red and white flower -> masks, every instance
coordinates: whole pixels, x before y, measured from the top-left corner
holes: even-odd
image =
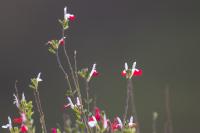
[[[59,43],[59,45],[63,46],[65,43],[65,38],[67,37],[64,37],[60,39],[58,43]]]
[[[89,82],[92,77],[95,77],[99,75],[99,73],[96,69],[96,64],[93,64],[93,66],[91,72],[90,72],[88,77],[86,81]]]
[[[112,124],[112,129],[115,130],[121,129],[123,126],[121,119],[118,117],[117,116]]]
[[[98,124],[96,119],[95,116],[91,116],[88,121],[88,123],[89,127],[93,128],[94,127]]]
[[[73,14],[67,13],[67,7],[65,7],[64,10],[64,18],[66,21],[70,20],[71,21],[75,20],[75,16]]]
[[[133,120],[133,115],[132,117],[131,115],[130,120],[128,124],[129,128],[135,128],[136,126],[136,124]]]
[[[128,65],[125,61],[125,69],[123,70],[121,74],[122,76],[130,79],[134,76],[141,76],[142,74],[142,70],[141,69],[137,69],[136,66],[136,62],[134,62],[131,69],[128,68]]]

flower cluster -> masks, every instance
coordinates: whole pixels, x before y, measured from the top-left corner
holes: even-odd
[[[114,120],[110,120],[107,116],[105,111],[100,110],[96,105],[90,106],[93,100],[89,96],[89,83],[93,77],[98,77],[99,73],[96,68],[96,63],[94,63],[91,70],[84,68],[77,72],[76,59],[76,53],[74,59],[74,69],[72,64],[65,48],[65,30],[69,28],[69,22],[75,20],[75,16],[67,12],[67,7],[64,8],[64,19],[59,21],[62,27],[62,35],[61,39],[53,40],[47,42],[49,52],[56,54],[58,64],[60,68],[64,74],[68,84],[68,90],[70,90],[70,94],[73,93],[72,95],[67,95],[66,100],[67,104],[63,105],[67,112],[69,109],[74,115],[69,116],[71,117],[75,116],[75,124],[73,125],[71,124],[71,118],[68,119],[70,122],[65,122],[67,123],[63,129],[63,133],[77,133],[81,132],[92,133],[112,133],[116,132],[127,133],[136,133],[138,127],[137,122],[134,118],[136,118],[136,114],[137,113],[133,112],[135,116],[131,116],[129,120],[125,119],[128,113],[129,94],[132,93],[133,88],[130,88],[131,80],[133,76],[142,76],[142,70],[136,68],[136,62],[133,63],[132,68],[129,69],[127,63],[125,63],[125,69],[120,74],[128,80],[129,88],[127,88],[127,104],[125,107],[125,111],[123,120],[122,122],[119,116],[115,117]],[[14,103],[17,108],[19,113],[19,117],[14,117],[12,120],[10,116],[8,118],[8,124],[3,125],[2,128],[7,128],[12,133],[35,133],[35,128],[33,125],[33,121],[32,117],[33,113],[32,108],[33,108],[32,101],[27,102],[23,92],[21,100],[19,100],[18,94],[14,94]],[[29,87],[33,90],[34,98],[39,115],[40,119],[41,129],[43,133],[47,133],[46,125],[43,111],[42,110],[42,106],[40,100],[39,90],[38,88],[39,84],[42,80],[41,77],[41,73],[39,73],[36,78],[32,78]],[[64,51],[68,64],[70,72],[66,71],[59,57],[58,50],[61,45]],[[86,82],[85,93],[81,93],[84,91],[80,89],[78,74]],[[52,128],[51,131],[53,133],[61,133],[62,129],[60,128]],[[130,96],[133,101],[133,95],[130,95]],[[86,95],[86,98],[83,97]]]
[[[136,132],[136,128],[137,126],[133,119],[133,116],[131,116],[129,121],[127,121],[124,123],[122,123],[121,119],[117,116],[112,123],[108,118],[107,120],[106,113],[103,111],[102,111],[97,107],[94,108],[94,113],[89,113],[87,120],[87,125],[88,123],[89,128],[93,129],[94,127],[97,131],[97,133],[111,132],[122,131],[120,132],[134,133]],[[82,108],[84,107],[80,102],[78,96],[76,99],[76,104],[73,103],[70,97],[67,97],[68,103],[65,107],[65,108],[69,109],[70,107],[79,119],[84,112],[81,111],[85,110]],[[52,130],[52,133],[58,133],[56,132],[55,131],[55,127],[53,132]]]
[[[32,101],[27,102],[25,98],[24,93],[22,94],[22,98],[20,101],[17,95],[16,94],[12,95],[14,96],[14,102],[13,102],[16,106],[20,115],[20,117],[14,117],[12,120],[10,116],[8,118],[8,124],[2,126],[2,128],[8,128],[11,133],[19,133],[19,132],[23,133],[27,133],[28,131],[31,132],[35,132],[35,128],[33,126],[33,121],[32,117],[33,113],[32,108],[33,108]]]
[[[128,78],[126,79],[130,79],[134,76],[141,76],[142,74],[142,70],[141,69],[137,69],[136,66],[136,62],[134,62],[131,69],[128,68],[128,64],[126,62],[124,67],[126,68],[122,71],[121,75],[123,75],[121,76]]]

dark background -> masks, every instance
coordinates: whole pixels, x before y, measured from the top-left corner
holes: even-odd
[[[141,126],[141,133],[147,133],[151,132],[152,120],[152,112],[156,110],[159,114],[158,123],[158,133],[162,133],[165,116],[164,112],[164,90],[167,84],[170,88],[173,125],[175,133],[185,133],[200,132],[200,116],[199,97],[200,89],[199,83],[200,65],[199,60],[200,24],[199,14],[200,12],[199,3],[194,1],[178,0],[165,1],[157,0],[142,0],[138,1],[130,0],[29,0],[1,0],[0,5],[0,84],[1,88],[0,95],[0,125],[7,123],[7,116],[11,114],[12,118],[16,113],[16,108],[13,104],[14,82],[18,80],[18,87],[20,92],[24,92],[30,101],[32,94],[28,86],[30,82],[30,78],[37,76],[38,72],[42,72],[42,77],[43,81],[40,87],[40,93],[42,98],[42,102],[47,121],[48,128],[55,127],[57,123],[62,123],[62,106],[64,102],[64,93],[67,87],[62,73],[58,67],[54,56],[48,53],[45,43],[49,40],[61,37],[60,29],[58,19],[63,18],[63,8],[67,5],[70,12],[76,14],[76,20],[70,24],[70,28],[67,32],[67,46],[71,56],[76,48],[78,52],[78,60],[79,68],[91,66],[96,61],[97,67],[101,73],[100,77],[92,80],[90,86],[97,98],[97,104],[112,118],[117,115],[122,116],[125,99],[125,89],[126,85],[125,80],[119,75],[126,60],[131,65],[136,59],[138,67],[143,69],[143,76],[134,80],[136,104]]]

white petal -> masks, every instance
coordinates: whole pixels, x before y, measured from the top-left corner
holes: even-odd
[[[136,67],[136,62],[134,62],[132,66],[132,69],[135,69]]]
[[[14,103],[17,107],[18,109],[19,107],[19,102],[17,96],[14,94],[13,93],[14,98],[13,105]]]
[[[41,73],[42,72],[38,73],[37,80],[36,78],[37,82],[38,82],[42,81],[41,77],[40,79]]]
[[[70,97],[67,97],[68,100],[71,108],[74,109],[74,105]]]
[[[125,63],[125,69],[127,72],[128,69],[128,65],[126,61]]]
[[[91,71],[87,79],[87,82],[89,82],[92,76],[96,69],[96,64],[93,64],[92,70]]]
[[[130,119],[129,123],[133,123],[133,116],[131,116]]]
[[[77,96],[77,101],[76,105],[79,106],[81,106],[79,98]]]
[[[25,97],[24,93],[22,93],[22,97],[21,101],[25,101]]]
[[[123,126],[121,119],[118,117],[117,116],[117,120],[119,124],[120,128],[124,127]]]
[[[106,129],[108,125],[106,115],[104,113],[103,121],[103,125],[104,129]]]

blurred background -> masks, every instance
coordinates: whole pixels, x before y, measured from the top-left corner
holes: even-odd
[[[20,93],[24,92],[29,101],[33,98],[31,89],[27,88],[30,82],[30,78],[36,77],[39,72],[42,72],[41,78],[44,80],[40,86],[40,92],[43,108],[46,115],[48,128],[55,127],[58,122],[62,125],[63,104],[65,100],[64,94],[67,88],[66,82],[62,73],[59,69],[55,57],[49,53],[45,44],[48,40],[60,38],[61,36],[60,26],[57,19],[63,19],[63,10],[64,6],[68,6],[68,11],[76,15],[76,20],[70,23],[70,28],[67,32],[67,45],[69,53],[73,58],[73,51],[77,49],[78,55],[78,68],[91,67],[95,61],[97,64],[97,68],[100,73],[99,77],[92,80],[90,85],[91,91],[97,98],[97,105],[108,114],[110,119],[117,115],[122,116],[126,94],[126,81],[121,77],[120,73],[124,68],[124,62],[128,62],[131,66],[133,61],[137,61],[137,67],[143,69],[143,76],[135,78],[133,82],[135,91],[135,97],[137,110],[141,128],[141,133],[148,133],[152,131],[152,112],[156,111],[159,113],[158,124],[158,133],[163,133],[165,116],[164,93],[164,89],[169,85],[171,100],[171,107],[174,133],[183,133],[200,132],[199,119],[200,121],[200,109],[199,105],[200,97],[200,90],[199,79],[200,69],[199,54],[200,31],[199,2],[182,0],[172,0],[168,1],[152,0],[153,1],[143,0],[138,1],[130,0],[25,0],[0,0],[0,87],[0,125],[7,123],[7,116],[11,114],[12,118],[16,113],[16,108],[13,104],[14,82],[18,79],[18,88]],[[0,129],[0,133],[7,131]]]

